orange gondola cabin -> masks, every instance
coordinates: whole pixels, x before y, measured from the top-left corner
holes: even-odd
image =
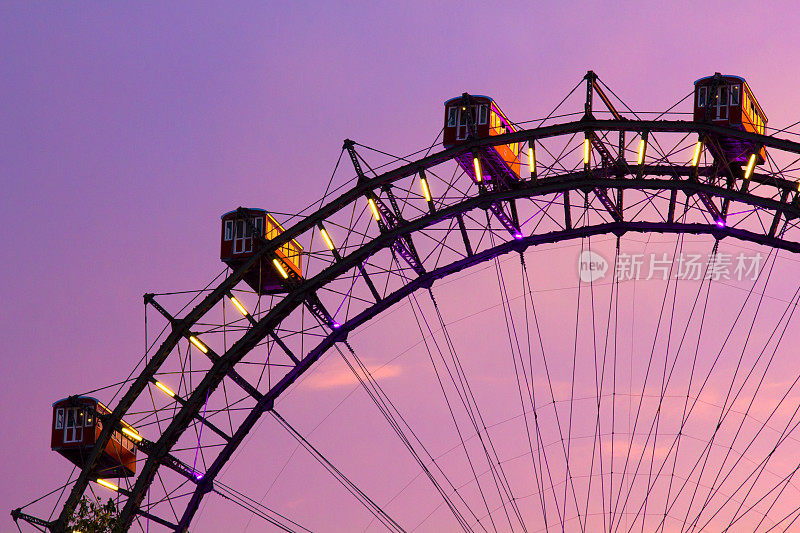
[[[465,94],[444,102],[445,110],[443,140],[443,147],[448,148],[453,147],[475,138],[484,138],[513,132],[517,129],[504,114],[497,103],[491,97]],[[482,148],[478,153],[458,155],[456,159],[465,172],[476,181],[485,181],[499,180],[509,183],[520,180],[520,142]],[[481,173],[480,179],[476,179],[476,171]],[[478,163],[474,162],[477,157]]]
[[[266,210],[254,208],[249,208],[228,212],[222,216],[221,253],[221,260],[234,270],[246,263],[258,249],[259,240],[253,237],[257,235],[266,240],[272,239],[283,233],[284,229]],[[264,257],[254,268],[250,269],[243,279],[256,293],[265,294],[279,293],[286,291],[286,282],[288,278],[302,278],[302,248],[296,240],[290,240],[275,251],[277,257]]]
[[[763,135],[767,122],[767,117],[744,78],[716,73],[715,75],[699,79],[695,83],[694,122],[705,122]],[[765,160],[766,154],[763,146],[756,146],[751,142],[718,135],[711,136],[722,152],[714,155],[722,156],[728,163],[747,164],[751,155],[755,153],[757,157],[757,164],[762,164]],[[709,146],[714,152],[715,146]]]
[[[85,396],[72,396],[53,403],[53,415],[51,441],[51,448],[69,460],[78,467],[83,468],[103,427],[102,417],[112,412],[95,398]],[[136,445],[132,438],[138,438],[138,433],[128,424],[123,421],[121,425],[131,437],[118,428],[114,430],[106,447],[99,458],[93,474],[99,478],[129,477],[136,474]]]

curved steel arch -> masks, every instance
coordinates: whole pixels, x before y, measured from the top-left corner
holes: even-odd
[[[238,361],[268,335],[271,330],[311,295],[379,250],[389,248],[397,238],[414,233],[444,219],[487,206],[493,202],[571,191],[590,191],[596,187],[660,191],[680,190],[690,194],[700,192],[741,202],[793,218],[800,217],[800,208],[795,204],[755,195],[745,191],[676,178],[691,176],[692,169],[687,166],[663,165],[644,165],[643,175],[669,175],[671,180],[609,178],[596,171],[565,173],[549,180],[525,181],[515,189],[480,194],[402,224],[371,240],[293,290],[215,362],[158,440],[148,451],[148,457],[121,515],[120,529],[126,528],[132,521],[158,469],[182,434],[198,413],[204,400],[234,368]],[[483,147],[599,130],[612,131],[722,134],[800,155],[800,144],[707,124],[678,121],[612,121],[594,120],[574,122],[515,132],[501,136],[475,140],[407,164],[358,184],[270,241],[245,265],[234,272],[183,318],[173,320],[173,330],[114,410],[57,521],[51,524],[52,531],[63,531],[91,476],[91,468],[110,437],[111,430],[142,392],[180,340],[189,334],[192,326],[230,291],[254,265],[290,239],[299,237],[345,207],[382,187],[465,153]],[[257,404],[200,481],[176,529],[185,528],[191,520],[204,494],[211,490],[215,476],[261,414],[272,407],[275,398],[337,341],[344,339],[349,331],[411,292],[453,272],[504,253],[541,243],[603,233],[645,232],[706,233],[719,238],[727,236],[796,252],[800,251],[800,243],[773,236],[732,228],[721,229],[715,225],[623,221],[567,230],[559,234],[533,235],[501,244],[490,253],[483,252],[456,263],[429,272],[408,283],[405,288],[375,303],[368,314],[363,313],[334,330],[283,379],[265,394],[256,393]],[[794,190],[795,182],[777,180],[772,176],[755,174],[750,180],[784,191]],[[632,164],[625,175],[634,175]]]
[[[409,282],[404,288],[394,292],[333,331],[278,383],[263,396],[200,480],[177,528],[180,532],[187,528],[205,494],[211,491],[216,476],[263,413],[271,409],[278,396],[316,362],[335,343],[344,339],[349,332],[418,289],[429,287],[436,280],[497,256],[513,251],[521,252],[534,245],[608,233],[645,232],[709,234],[717,238],[730,237],[800,253],[800,243],[762,235],[733,228],[721,229],[714,224],[648,223],[615,222],[542,235],[532,235],[520,240],[509,241],[488,250],[427,273]],[[298,306],[302,304],[304,294],[320,289],[327,281],[346,271],[381,248],[388,248],[397,236],[413,232],[437,220],[437,216],[430,215],[395,230],[372,241],[323,274],[307,281],[303,287],[285,299],[280,305]],[[250,349],[286,316],[291,310],[276,308],[252,330],[253,337],[230,349],[225,357],[239,358]],[[580,190],[588,185],[596,184],[596,180],[591,179],[562,184],[562,190]],[[478,208],[486,199],[474,199],[452,209],[453,213]],[[191,422],[192,413],[187,413],[185,421],[176,419],[176,430]],[[217,368],[219,382],[229,369],[228,365]],[[531,194],[532,190],[515,191],[517,197]],[[672,189],[675,182],[665,182],[665,190]],[[800,216],[800,210],[792,207],[793,212]],[[727,191],[720,189],[718,193],[723,197]],[[711,192],[710,187],[700,187]],[[230,369],[236,362],[230,361]],[[144,468],[140,478],[146,473]]]

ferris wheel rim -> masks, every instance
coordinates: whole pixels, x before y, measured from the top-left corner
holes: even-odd
[[[354,187],[295,224],[269,243],[273,249],[313,228],[316,224],[350,203],[362,198],[365,192],[396,181],[475,149],[483,147],[575,133],[592,129],[638,132],[645,131],[696,133],[721,133],[745,140],[758,142],[767,147],[800,154],[800,143],[713,125],[679,121],[581,121],[519,131],[488,139],[473,140],[461,146],[450,148],[384,173]],[[379,249],[389,248],[393,239],[403,234],[412,234],[439,219],[485,206],[490,201],[524,197],[561,191],[584,190],[593,185],[621,188],[685,191],[689,194],[700,191],[800,217],[800,208],[794,205],[704,183],[691,183],[685,180],[621,179],[586,177],[584,173],[576,172],[574,177],[567,176],[561,181],[543,182],[514,190],[490,193],[480,197],[471,197],[442,211],[415,219],[367,242],[345,258],[357,259],[356,254],[369,245]],[[508,241],[492,249],[504,249],[496,254],[487,254],[455,270],[439,275],[431,275],[422,281],[412,280],[405,287],[417,282],[413,292],[457,271],[491,259],[501,254],[516,251],[547,242],[557,242],[591,235],[610,234],[620,235],[627,232],[687,233],[706,234],[718,239],[729,236],[746,241],[800,253],[800,243],[762,236],[735,228],[720,228],[714,225],[686,224],[643,225],[635,222],[623,221],[604,224],[600,227],[587,226],[567,235],[551,236],[534,243],[536,235],[530,235],[519,241]],[[270,330],[286,315],[302,304],[305,293],[317,290],[336,278],[337,268],[344,269],[349,263],[333,265],[316,276],[303,281],[302,285],[289,294],[258,321],[267,324],[262,329]],[[173,345],[166,352],[165,357],[203,314],[194,311],[210,305],[204,301],[190,311],[187,316],[199,315],[193,320],[182,320],[161,346]],[[161,435],[157,444],[167,452],[191,422],[192,417],[177,417],[174,420],[185,420],[172,429],[173,424]],[[247,267],[241,267],[213,290],[217,303],[243,276]],[[324,340],[330,345],[316,356],[316,360],[328,349],[368,318],[358,322],[348,321]],[[215,478],[214,473],[198,482],[194,495],[199,495],[198,504]],[[664,165],[663,173],[684,176],[690,171],[687,166]],[[194,392],[205,394],[213,390],[228,372],[219,370],[219,381],[211,387],[202,387],[204,379]],[[131,492],[130,503],[149,489],[150,482]],[[178,527],[188,525],[195,513],[188,514],[189,505]],[[159,371],[156,367],[139,375],[147,381]],[[151,460],[150,455],[137,479],[137,486]],[[396,301],[371,314],[370,319],[394,305]],[[239,362],[227,360],[223,362],[232,368]],[[257,254],[247,265],[254,265],[261,256]],[[160,460],[154,462],[153,475],[161,465]],[[238,340],[225,354],[237,350]],[[244,347],[238,360],[251,350]],[[216,362],[208,374],[218,367]]]

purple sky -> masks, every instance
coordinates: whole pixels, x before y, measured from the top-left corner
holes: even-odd
[[[636,110],[662,110],[687,94],[694,80],[718,71],[746,76],[775,127],[800,120],[800,93],[797,84],[800,13],[794,3],[671,2],[659,9],[642,2],[518,2],[490,9],[485,3],[321,3],[315,7],[279,2],[60,3],[0,2],[0,210],[3,250],[0,323],[4,345],[0,407],[6,430],[0,444],[0,532],[15,528],[6,513],[63,483],[69,471],[65,461],[49,450],[50,404],[58,398],[124,379],[143,352],[142,293],[201,288],[222,269],[218,260],[219,214],[243,204],[292,213],[321,197],[345,137],[401,155],[430,144],[441,127],[442,101],[465,91],[494,96],[514,120],[543,117],[591,68]],[[207,507],[194,531],[215,531],[225,515]],[[335,382],[341,370],[334,367],[314,378],[321,389]],[[393,371],[412,383],[415,365],[386,369],[388,384]],[[264,496],[270,481],[241,481],[257,497]]]

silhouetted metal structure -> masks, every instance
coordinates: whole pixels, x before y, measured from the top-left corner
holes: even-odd
[[[232,268],[230,274],[182,317],[173,317],[149,294],[145,300],[167,319],[172,329],[110,414],[79,462],[83,468],[57,518],[49,523],[17,512],[13,515],[61,533],[104,457],[115,431],[138,398],[157,385],[174,403],[174,411],[154,440],[135,443],[146,458],[124,502],[119,530],[126,530],[139,515],[176,531],[186,531],[206,494],[214,490],[215,479],[263,414],[273,410],[276,399],[334,345],[345,345],[348,333],[419,289],[429,289],[435,281],[495,257],[541,244],[602,234],[648,233],[709,234],[718,239],[729,237],[800,253],[798,187],[793,179],[754,168],[765,161],[766,150],[800,155],[800,144],[765,134],[766,117],[742,78],[715,75],[695,82],[694,120],[646,120],[620,114],[593,72],[587,73],[584,114],[579,120],[522,128],[511,122],[491,98],[467,94],[445,101],[444,150],[369,176],[354,141],[344,142],[358,181],[351,189],[284,229],[265,210],[241,208],[222,216],[221,259]],[[181,343],[195,347],[208,359],[209,369],[181,396],[159,382],[161,367]],[[228,433],[203,417],[203,407],[227,376],[254,404]],[[157,474],[166,469],[192,487],[175,524],[142,504]],[[198,330],[205,317],[227,297],[247,320],[241,335],[223,351],[217,352]],[[265,341],[274,342],[288,362],[281,376],[265,388],[247,378],[240,362]],[[175,457],[173,451],[186,429],[199,421],[212,429],[218,444],[209,450],[209,466],[201,473]],[[271,306],[256,317],[231,293],[243,280],[258,293],[280,293]],[[286,321],[304,309],[314,317],[313,342],[298,354]],[[432,185],[430,178],[440,165],[457,164],[470,186],[459,182],[461,194]],[[546,142],[560,142],[563,148],[545,166],[540,147]],[[596,119],[595,95],[600,98],[610,119]],[[649,209],[627,208],[632,195],[648,203]],[[658,157],[648,157],[648,150],[663,138]],[[430,237],[432,227],[440,232],[420,249],[420,236]],[[343,279],[351,289],[325,292]],[[492,242],[474,237],[483,231],[495,235]],[[320,246],[303,249],[298,243],[315,241]],[[493,220],[503,226],[503,233],[492,230]],[[742,169],[756,153],[755,163]]]

